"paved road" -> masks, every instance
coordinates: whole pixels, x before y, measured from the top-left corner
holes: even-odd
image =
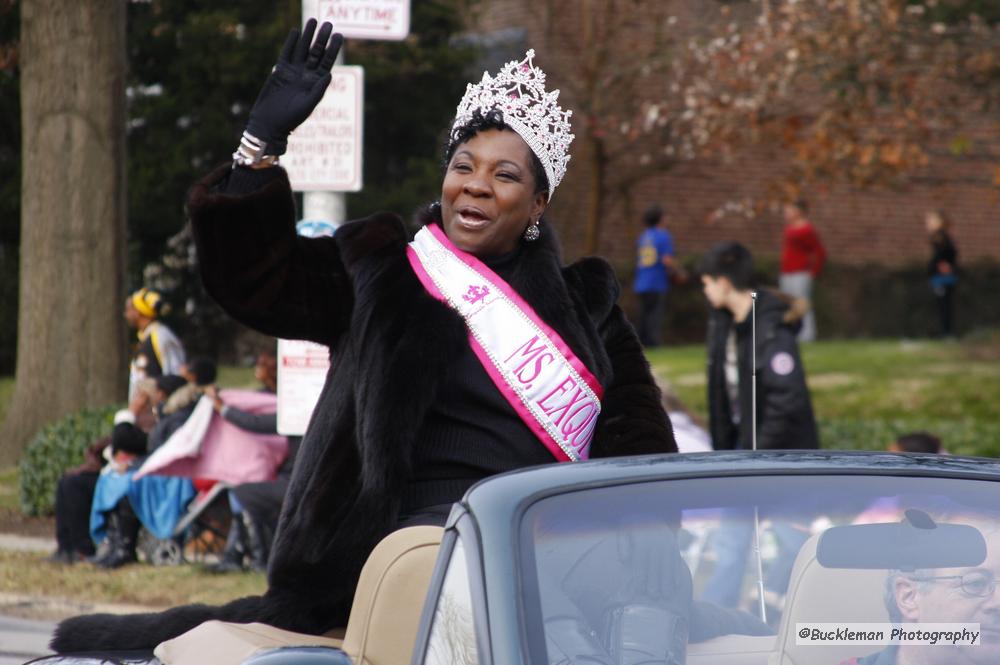
[[[19,665],[28,660],[51,653],[47,646],[56,624],[52,622],[34,621],[0,615],[0,665]],[[49,552],[55,549],[54,540],[46,538],[37,538],[8,534],[0,534],[0,549],[27,551]]]
[[[0,533],[0,550],[50,552],[54,551],[56,547],[56,543],[54,538],[45,538],[12,534]]]
[[[51,653],[47,646],[56,624],[49,622],[34,621],[0,616],[0,665],[19,665],[34,658]]]
[[[85,612],[108,611],[119,611],[116,606],[92,604],[74,604],[69,602],[34,597],[24,594],[16,594],[0,591],[0,665],[20,665],[29,660],[51,653],[47,646],[56,625],[55,622],[22,619],[3,614],[5,610],[15,614],[50,616],[69,616]],[[55,540],[50,538],[40,538],[0,533],[0,550],[13,550],[43,552],[52,552],[55,548]],[[121,606],[127,611],[135,611],[140,608]],[[39,608],[46,610],[39,612]]]
[[[158,609],[143,606],[120,604],[86,602],[34,596],[30,594],[8,592],[0,589],[0,665],[20,665],[37,657],[51,654],[47,645],[56,626],[56,622],[24,619],[20,616],[63,618],[85,613],[105,612],[112,613],[127,613],[142,612]],[[13,550],[43,552],[52,552],[55,548],[55,541],[50,538],[40,538],[0,533],[0,550]]]

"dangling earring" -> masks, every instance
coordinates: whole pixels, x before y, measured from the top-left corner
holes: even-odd
[[[524,240],[528,242],[536,241],[540,237],[539,220],[535,219],[526,229],[523,235]]]

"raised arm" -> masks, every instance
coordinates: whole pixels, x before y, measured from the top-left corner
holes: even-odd
[[[232,195],[217,191],[218,184],[229,175],[225,166],[196,185],[191,192],[188,203],[202,280],[207,292],[236,320],[265,334],[288,339],[303,339],[331,345],[345,328],[354,304],[350,280],[343,264],[334,238],[304,238],[296,235],[294,224],[294,207],[286,175],[281,170],[273,180],[258,190],[245,195]]]
[[[351,283],[342,263],[336,241],[330,238],[308,239],[296,236],[294,206],[286,173],[276,165],[278,157],[286,151],[288,134],[308,117],[322,97],[331,78],[330,71],[343,40],[325,22],[313,42],[317,22],[309,20],[301,36],[296,29],[291,32],[250,113],[249,120],[232,165],[215,171],[192,188],[187,201],[205,289],[237,320],[268,335],[333,344],[344,329],[353,306]]]
[[[250,432],[262,434],[277,434],[277,412],[263,413],[252,413],[225,404],[220,395],[218,388],[213,385],[205,388],[204,394],[212,401],[214,410],[220,414],[222,418],[242,429]]]

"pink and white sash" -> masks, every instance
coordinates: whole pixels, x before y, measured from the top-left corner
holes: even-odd
[[[436,224],[430,224],[418,232],[408,247],[407,256],[416,274],[429,293],[448,305],[463,317],[468,328],[471,347],[495,384],[524,422],[559,461],[587,460],[597,419],[601,409],[602,386],[568,346],[505,281],[475,257],[455,247]]]

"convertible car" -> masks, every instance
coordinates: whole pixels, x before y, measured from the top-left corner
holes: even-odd
[[[1000,566],[1000,461],[961,457],[815,451],[773,451],[635,457],[539,467],[494,477],[475,486],[453,509],[445,528],[419,527],[394,532],[376,548],[364,569],[346,631],[321,637],[298,635],[260,625],[208,623],[157,648],[155,658],[129,662],[375,665],[530,665],[693,664],[788,665],[893,664],[900,650],[937,650],[934,662],[1000,663],[1000,604],[995,593]],[[909,632],[893,639],[889,628],[916,624],[966,626],[970,634],[942,633],[932,643]],[[51,657],[44,663],[114,662],[110,653],[89,661],[88,655]]]

